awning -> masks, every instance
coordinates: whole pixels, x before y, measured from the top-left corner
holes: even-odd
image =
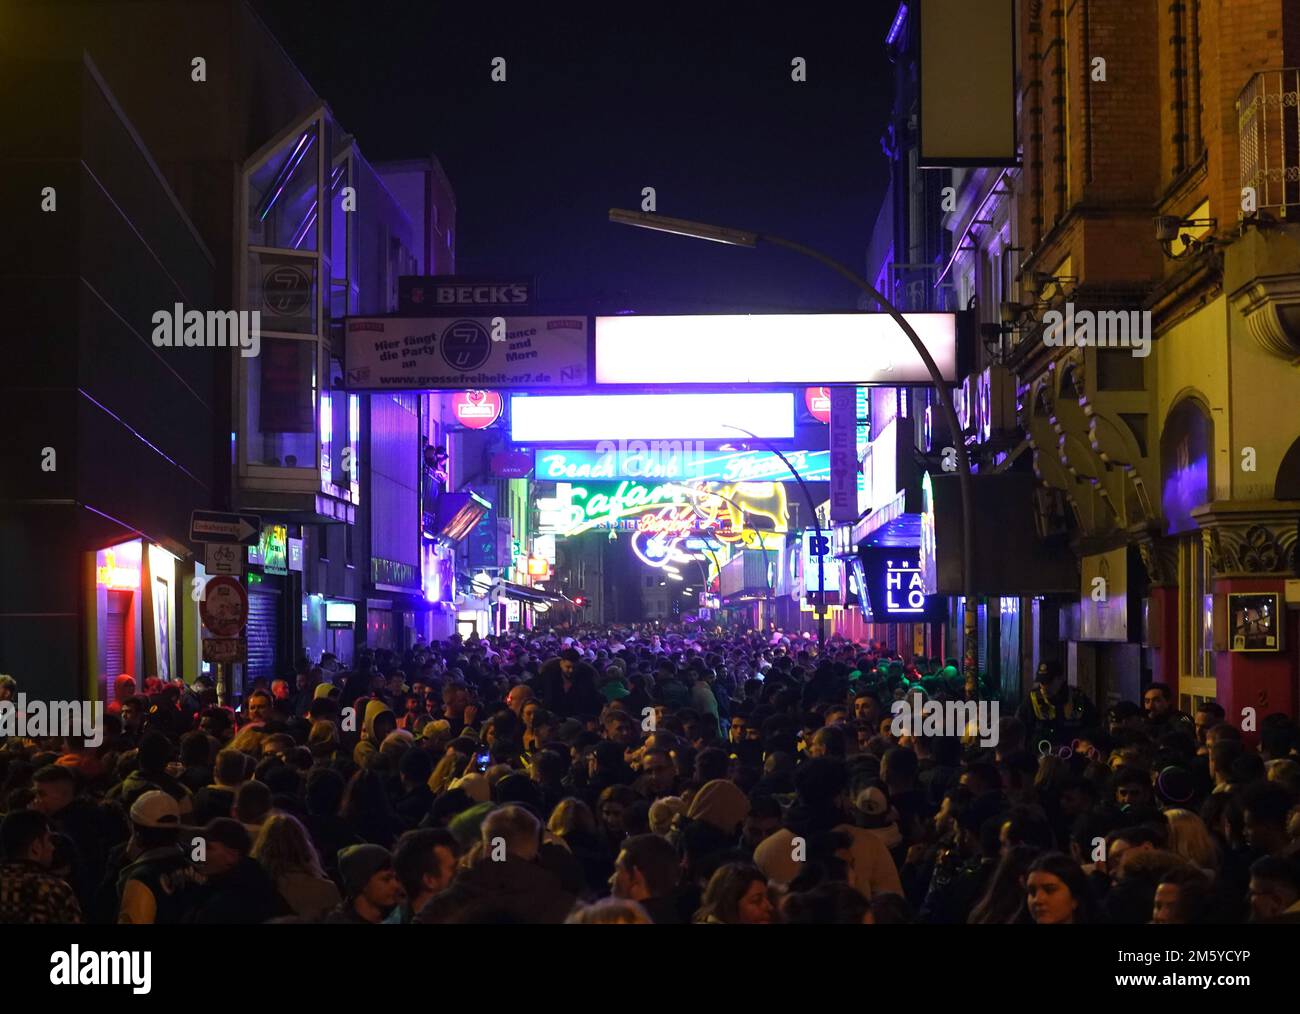
[[[566,601],[565,597],[558,593],[516,584],[508,581],[502,581],[497,587],[501,596],[527,602],[537,602],[554,603]]]

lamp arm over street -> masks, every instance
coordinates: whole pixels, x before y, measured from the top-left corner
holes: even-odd
[[[612,222],[727,244],[752,248],[763,242],[793,251],[823,264],[869,295],[894,321],[906,335],[927,368],[942,412],[952,434],[957,458],[962,517],[962,584],[964,600],[963,635],[965,670],[974,671],[976,653],[973,649],[977,626],[974,597],[974,524],[973,485],[969,457],[960,426],[941,372],[924,344],[903,314],[868,281],[839,261],[803,244],[770,234],[660,216],[656,214],[622,209],[611,209],[608,216]],[[824,634],[824,614],[819,615]],[[785,461],[784,455],[767,445]],[[803,487],[802,479],[791,469]]]

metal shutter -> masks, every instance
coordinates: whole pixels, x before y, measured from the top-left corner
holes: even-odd
[[[247,678],[248,682],[259,677],[277,677],[279,592],[270,590],[249,590],[249,616],[246,630],[248,645]]]
[[[110,701],[116,690],[116,677],[120,674],[128,672],[125,656],[126,636],[126,624],[129,614],[127,597],[130,593],[110,592],[107,596],[107,609],[105,627],[105,656],[107,692]]]

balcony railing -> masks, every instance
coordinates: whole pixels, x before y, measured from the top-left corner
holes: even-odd
[[[1258,72],[1252,76],[1239,95],[1236,105],[1239,126],[1240,178],[1241,188],[1253,188],[1256,207],[1282,217],[1290,217],[1300,213],[1300,67]]]

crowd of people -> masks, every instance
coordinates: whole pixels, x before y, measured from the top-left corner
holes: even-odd
[[[345,672],[332,657],[249,687],[237,709],[220,702],[212,683],[116,678],[101,741],[9,738],[0,748],[0,923],[913,923],[1215,923],[1300,921],[1300,734],[1293,718],[1275,713],[1244,723],[1211,701],[1186,716],[1163,684],[1100,709],[1046,662],[1020,707],[1000,709],[993,746],[963,728],[921,733],[894,720],[895,701],[996,701],[996,692],[949,660],[903,659],[879,645],[747,631],[705,632],[645,627],[537,631],[418,645],[403,654],[361,650]],[[14,699],[18,683],[0,676],[0,700]]]

